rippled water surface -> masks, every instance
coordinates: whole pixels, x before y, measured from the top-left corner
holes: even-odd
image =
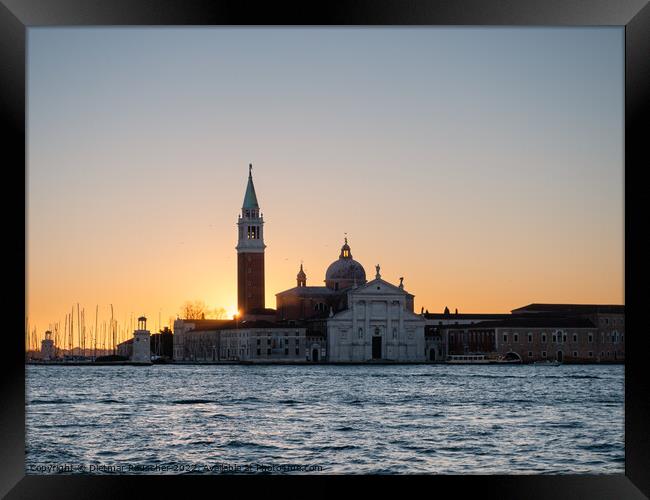
[[[26,424],[27,438],[26,473],[84,472],[103,473],[257,472],[388,473],[506,473],[622,473],[624,469],[624,366],[469,366],[429,365],[407,366],[263,366],[219,365],[185,366],[158,365],[147,367],[27,366]]]

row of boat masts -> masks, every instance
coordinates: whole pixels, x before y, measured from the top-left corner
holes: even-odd
[[[89,325],[84,309],[77,303],[65,317],[64,321],[51,324],[46,332],[39,334],[35,326],[31,328],[26,317],[25,342],[27,351],[39,351],[41,347],[41,341],[49,337],[54,343],[57,353],[57,357],[70,356],[94,357],[112,354],[116,354],[118,344],[132,338],[134,329],[137,324],[137,320],[132,313],[130,319],[120,323],[115,318],[113,304],[110,305],[110,317],[99,321],[99,305],[96,306],[94,318],[90,318]],[[160,314],[157,322],[160,326]]]

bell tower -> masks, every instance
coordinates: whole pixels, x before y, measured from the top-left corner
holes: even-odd
[[[300,269],[297,275],[297,287],[305,287],[306,285],[306,275],[303,269],[303,265],[301,261]]]
[[[241,213],[238,218],[238,243],[236,247],[238,255],[238,310],[241,315],[265,308],[264,263],[264,251],[266,246],[263,239],[263,221],[256,195],[252,177],[252,165],[250,163],[248,181]]]

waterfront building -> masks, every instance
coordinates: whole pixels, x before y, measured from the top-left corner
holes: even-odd
[[[197,347],[197,343],[202,345],[201,349],[202,355],[209,345],[213,345],[216,340],[201,338],[196,338],[197,334],[189,332],[217,332],[222,326],[229,325],[232,320],[222,319],[183,319],[177,318],[174,322],[174,359],[184,361],[191,360],[192,355],[196,355]]]
[[[146,329],[146,317],[143,316],[138,318],[138,329],[134,331],[133,338],[131,361],[141,363],[151,363],[150,334],[149,330]]]
[[[549,360],[567,363],[586,363],[616,361],[600,355],[603,347],[598,338],[596,326],[588,319],[579,317],[555,317],[538,315],[540,316],[522,317],[512,316],[503,320],[479,322],[471,325],[447,325],[441,329],[447,346],[447,355],[486,354],[496,357],[508,355],[512,359],[519,359],[524,363]]]
[[[45,338],[41,341],[41,345],[40,356],[42,360],[47,361],[52,360],[56,358],[56,354],[55,350],[54,341],[52,338],[52,332],[49,330],[45,332]]]
[[[559,316],[570,318],[583,318],[589,320],[595,327],[594,338],[590,345],[592,353],[592,357],[604,362],[620,362],[625,360],[625,305],[575,304],[546,304],[534,303],[510,311],[515,315],[524,315],[528,317]]]
[[[424,332],[425,321],[423,317],[412,312],[413,304],[413,296],[404,290],[403,280],[398,287],[381,279],[379,264],[377,265],[375,279],[360,286],[352,286],[347,293],[348,308],[327,318],[327,359],[331,362],[362,362],[369,361],[422,362],[426,360]]]
[[[183,348],[175,356],[175,361],[210,362],[302,362],[306,361],[306,328],[292,327],[262,320],[255,321],[245,320],[231,320],[218,325],[199,324],[188,330],[184,330]]]
[[[424,312],[425,324],[425,342],[427,361],[432,362],[444,362],[449,354],[447,341],[446,328],[451,325],[470,325],[485,321],[498,320],[504,319],[512,315],[503,313],[458,313],[458,311],[451,313],[447,307],[443,313],[429,313],[429,311]]]

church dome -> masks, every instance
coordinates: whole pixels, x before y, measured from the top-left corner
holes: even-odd
[[[340,257],[327,268],[325,279],[326,286],[331,289],[340,290],[365,283],[366,279],[365,271],[362,265],[353,259],[347,241],[345,237],[345,242],[341,249]]]

